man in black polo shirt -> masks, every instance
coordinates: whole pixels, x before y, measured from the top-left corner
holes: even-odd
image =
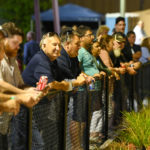
[[[41,50],[36,54],[34,56],[31,60],[22,74],[24,82],[28,85],[33,86],[35,87],[41,76],[47,76],[48,78],[48,85],[50,89],[62,90],[64,91],[71,90],[71,85],[75,85],[73,81],[70,85],[70,82],[62,81],[61,73],[58,67],[56,59],[60,56],[61,47],[61,43],[59,38],[57,34],[55,33],[50,32],[44,35],[43,35],[42,39],[40,43]],[[57,142],[61,142],[63,141],[60,136],[59,132],[63,130],[63,127],[58,124],[63,122],[63,118],[61,117],[60,112],[63,108],[62,105],[62,101],[60,100],[61,96],[62,98],[61,93],[55,96],[57,97],[55,100],[55,97],[52,99],[48,97],[44,97],[40,102],[35,108],[36,112],[33,111],[34,116],[33,114],[32,133],[32,150],[41,150],[51,148],[51,150],[57,150],[61,149],[61,145]],[[17,145],[14,145],[14,149],[17,150],[22,150],[27,149],[26,144],[25,146],[27,138],[24,131],[25,131],[26,121],[20,122],[15,122],[19,124],[19,128],[18,133],[16,133],[17,139]],[[19,120],[23,117],[26,111],[25,108],[22,108],[22,114],[21,112],[19,116]],[[40,130],[40,125],[48,127],[43,129],[41,134]],[[47,136],[47,129],[49,133],[49,136]],[[81,79],[85,80],[84,78],[80,77],[78,78]],[[43,125],[42,120],[46,121]],[[46,140],[48,140],[48,143],[46,143]],[[42,111],[43,109],[44,107],[44,111]],[[35,116],[38,115],[38,117]]]
[[[127,60],[130,64],[132,64],[131,66],[138,72],[137,70],[140,68],[141,64],[139,61],[139,60],[141,56],[141,46],[136,44],[135,45],[135,40],[136,36],[134,32],[133,31],[129,31],[127,34],[127,41],[125,47],[122,51]],[[137,101],[139,109],[141,107],[141,103],[139,98],[140,96],[138,95],[138,91],[137,87],[139,87],[138,84],[139,83],[134,81],[134,80],[138,80],[138,74],[133,76],[129,75],[126,75],[126,84],[127,82],[126,86],[128,87],[129,93],[129,108],[127,109],[131,110],[134,109],[134,103]],[[136,101],[134,100],[135,98],[136,100]]]
[[[140,45],[136,45],[135,42],[135,33],[133,31],[129,31],[127,34],[127,42],[125,47],[122,52],[123,52],[128,62],[130,61],[134,61],[135,62],[139,61],[139,59],[141,56],[141,49]]]
[[[78,51],[80,47],[80,43],[79,34],[75,31],[69,27],[64,29],[63,29],[61,33],[61,40],[63,48],[61,52],[61,56],[57,58],[58,64],[62,73],[61,76],[65,79],[77,81],[76,80],[81,73],[80,66],[79,68],[79,63],[77,58],[78,54]],[[83,130],[81,129],[85,124],[85,119],[84,119],[86,116],[84,108],[86,105],[87,94],[85,94],[82,98],[81,96],[78,92],[74,92],[69,95],[73,97],[73,114],[72,119],[70,125],[70,131],[72,150],[76,150],[76,149],[80,150],[84,150],[83,149],[81,145],[80,136],[84,135],[83,134]],[[76,86],[79,86],[84,84],[80,82],[76,82]],[[90,77],[87,77],[89,80],[90,83]],[[81,97],[80,99],[78,98]]]

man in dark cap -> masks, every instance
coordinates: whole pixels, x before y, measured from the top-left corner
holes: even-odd
[[[120,32],[124,33],[126,24],[125,23],[125,18],[123,17],[120,17],[116,18],[115,28],[115,32]]]

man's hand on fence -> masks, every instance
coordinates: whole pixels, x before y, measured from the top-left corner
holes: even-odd
[[[101,71],[100,74],[100,79],[103,79],[101,78],[106,77],[106,73],[103,71]]]
[[[76,80],[72,81],[72,83],[73,87],[80,86],[84,85],[86,81],[86,79],[85,75],[81,73],[77,78]]]
[[[134,69],[133,67],[127,67],[127,72],[131,75],[135,75],[137,73]]]
[[[60,90],[67,91],[68,91],[70,84],[69,82],[65,81],[57,82],[59,81],[54,81],[48,84],[48,85],[50,89]]]
[[[31,107],[32,107],[38,103],[40,99],[41,92],[39,91],[34,91],[34,92],[26,94],[21,94],[17,95],[17,99],[19,103],[24,105],[30,108]]]
[[[141,62],[135,62],[133,67],[136,71],[137,70],[141,67]]]
[[[93,81],[95,81],[94,77],[90,76],[86,76],[88,75],[84,76],[85,78],[85,83],[88,84],[89,84]]]
[[[101,78],[101,74],[100,73],[96,73],[96,75],[95,73],[93,77],[95,78],[99,78],[100,79]]]
[[[121,68],[120,66],[119,71],[119,73],[123,75],[124,73],[125,75],[126,69],[127,68]]]

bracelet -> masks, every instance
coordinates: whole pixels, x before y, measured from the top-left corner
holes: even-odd
[[[12,100],[16,99],[16,96],[11,96],[10,99]]]

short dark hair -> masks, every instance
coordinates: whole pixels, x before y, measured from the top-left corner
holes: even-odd
[[[11,22],[6,22],[8,23],[4,23],[2,26],[2,27],[7,33],[9,38],[10,37],[14,35],[20,35],[23,39],[24,35],[21,29],[16,26],[15,23]]]
[[[130,31],[127,33],[127,37],[128,37],[132,34],[136,35],[135,34],[135,32],[134,31]]]
[[[91,28],[87,26],[81,25],[77,28],[77,32],[79,33],[80,37],[84,36],[89,29],[91,32]]]
[[[72,27],[67,27],[63,29],[62,30],[60,33],[61,42],[63,43],[68,41],[69,43],[75,35],[78,36],[79,36],[79,33],[71,28]]]
[[[120,16],[121,17],[117,17],[116,20],[116,24],[118,24],[118,22],[123,21],[125,22],[125,18]]]
[[[31,31],[30,30],[27,34],[27,36],[28,36],[32,39],[34,40],[35,38],[35,32]]]

